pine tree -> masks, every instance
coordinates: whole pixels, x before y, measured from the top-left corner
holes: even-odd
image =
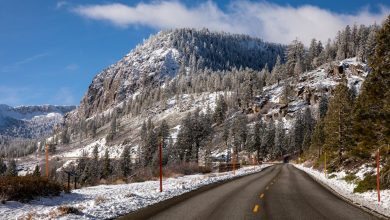
[[[108,142],[109,141],[112,141],[114,138],[117,132],[117,118],[116,114],[113,114],[110,124],[110,129],[108,134],[106,138]]]
[[[282,156],[286,153],[287,144],[286,141],[286,132],[284,126],[284,122],[281,120],[279,120],[276,127],[275,134],[275,141],[273,153],[275,157]]]
[[[63,128],[62,132],[61,133],[61,142],[64,144],[68,144],[70,140],[68,132],[68,127],[66,124]]]
[[[309,69],[315,68],[315,66],[313,64],[314,59],[319,55],[318,51],[317,42],[317,41],[314,37],[311,41],[308,51],[307,55],[306,56],[306,65],[307,65]]]
[[[214,112],[213,117],[215,123],[220,124],[224,121],[227,109],[227,105],[223,96],[221,95],[220,94],[217,100]]]
[[[257,160],[259,161],[261,156],[261,152],[262,138],[262,127],[264,126],[261,119],[255,123],[253,130],[253,136],[252,145],[252,149],[256,151],[257,156]]]
[[[369,157],[374,150],[382,145],[390,142],[390,63],[389,59],[390,55],[390,16],[388,16],[382,27],[378,30],[375,43],[376,45],[371,57],[369,57],[369,64],[372,70],[363,84],[361,92],[357,99],[357,102],[354,111],[354,138],[357,142],[357,146],[356,150],[358,155],[362,157]],[[369,33],[372,37],[373,32]]]
[[[35,167],[33,174],[33,176],[40,177],[41,175],[40,169],[38,163]]]
[[[313,154],[317,154],[317,158],[320,158],[321,154],[322,156],[322,151],[325,140],[325,136],[324,125],[323,119],[320,119],[316,124],[311,139],[310,149]]]
[[[326,95],[324,94],[322,94],[319,102],[319,119],[323,119],[325,116],[328,109],[328,99]]]
[[[222,140],[223,138],[226,147],[227,147],[229,138],[229,130],[230,124],[227,120],[224,124],[223,129]]]
[[[163,120],[161,123],[160,127],[158,129],[158,136],[159,140],[164,140],[168,138],[169,136],[169,127],[166,121],[167,120]]]
[[[92,152],[92,156],[91,165],[92,163],[91,170],[91,178],[94,183],[98,180],[100,179],[100,171],[99,160],[99,156],[98,145],[95,145]]]
[[[123,151],[120,158],[120,166],[121,174],[123,177],[127,177],[131,172],[131,165],[130,152],[130,148],[127,146],[126,146]]]
[[[9,162],[8,167],[7,165],[6,176],[16,176],[18,175],[16,162],[15,159],[11,159]]]
[[[277,56],[276,62],[272,70],[269,78],[268,79],[267,84],[270,85],[277,82],[278,83],[286,77],[284,74],[283,70],[283,66],[281,62],[281,57],[279,56]],[[264,73],[266,76],[269,75],[268,70],[268,65],[267,68]]]
[[[5,173],[7,169],[7,167],[5,163],[4,162],[3,158],[1,156],[0,158],[0,176],[3,176]]]
[[[333,153],[338,152],[337,155],[332,155],[338,158],[339,165],[343,159],[343,152],[351,147],[351,125],[352,101],[352,97],[349,90],[347,86],[347,82],[345,76],[343,76],[342,82],[336,86],[333,96],[330,100],[327,113],[324,119],[325,141],[324,145],[327,151],[331,151],[328,153]]]
[[[306,69],[304,65],[303,64],[304,59],[305,51],[303,43],[299,41],[296,39],[288,46],[287,51],[287,71],[291,77],[294,73],[298,72],[298,70],[304,70]],[[299,71],[299,73],[303,72],[301,71]],[[296,69],[297,71],[293,71]]]
[[[262,146],[263,150],[262,155],[265,156],[266,156],[266,154],[271,152],[274,147],[275,139],[275,132],[276,134],[275,124],[273,119],[271,119],[266,128],[264,133],[264,137],[262,141]]]
[[[88,156],[86,151],[82,151],[82,155],[81,156],[77,161],[77,171],[78,175],[81,175],[85,169],[85,166],[86,168],[88,162],[87,160],[87,156]]]
[[[303,114],[300,110],[296,115],[293,127],[293,133],[294,143],[293,141],[294,146],[294,150],[299,152],[299,154],[301,154],[303,150],[303,143],[305,135],[305,127]]]
[[[106,148],[103,160],[102,177],[105,178],[109,177],[111,173],[111,161],[109,157],[109,153],[108,148]]]

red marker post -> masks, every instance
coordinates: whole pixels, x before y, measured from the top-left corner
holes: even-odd
[[[377,165],[377,189],[378,199],[378,203],[380,203],[380,166],[379,168],[380,160],[380,152],[378,148],[377,153],[377,159],[376,157],[377,161],[376,159]]]
[[[163,190],[162,181],[162,142],[161,140],[159,147],[159,152],[160,168],[160,192],[164,191]]]

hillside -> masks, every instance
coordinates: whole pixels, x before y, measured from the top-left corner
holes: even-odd
[[[18,152],[18,148],[22,148],[27,145],[33,147],[35,141],[46,138],[52,134],[54,126],[62,122],[63,120],[63,115],[75,109],[75,106],[56,106],[52,105],[30,106],[11,107],[6,105],[0,105],[0,147],[3,155],[11,155],[6,152]],[[20,149],[21,153],[27,149]]]
[[[146,40],[142,45],[138,46],[122,59],[101,72],[93,80],[77,111],[77,117],[88,118],[94,115],[117,105],[126,100],[133,99],[139,94],[144,93],[161,85],[179,75],[184,75],[189,78],[194,75],[199,71],[207,69],[214,71],[218,71],[229,70],[233,68],[250,68],[256,70],[261,70],[266,64],[273,66],[278,55],[282,57],[285,49],[282,45],[263,42],[262,40],[243,35],[235,35],[220,33],[210,32],[206,29],[199,31],[191,29],[179,29],[168,31],[162,31]]]

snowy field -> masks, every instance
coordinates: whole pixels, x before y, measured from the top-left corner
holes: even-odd
[[[331,173],[336,176],[333,178],[326,178],[324,173],[314,169],[307,167],[305,167],[299,164],[294,164],[298,169],[302,170],[310,175],[315,179],[328,186],[339,194],[348,199],[361,206],[364,206],[370,209],[380,213],[390,218],[390,190],[381,190],[381,201],[379,205],[377,198],[377,191],[371,191],[363,193],[353,193],[353,190],[356,186],[356,184],[347,182],[342,178],[346,176],[345,172]],[[358,173],[357,176],[359,176],[362,172]]]
[[[102,185],[74,190],[69,194],[63,194],[59,197],[47,198],[41,198],[27,203],[23,203],[11,201],[2,206],[0,203],[0,219],[26,219],[30,217],[33,219],[50,219],[54,218],[63,219],[104,219],[117,217],[147,206],[182,194],[212,183],[226,180],[260,171],[266,167],[270,166],[269,163],[257,166],[250,166],[242,168],[236,171],[234,176],[232,172],[189,175],[180,177],[163,179],[163,192],[159,193],[159,181],[150,181],[137,183],[114,185]],[[73,207],[81,212],[78,214],[62,214],[58,207]]]

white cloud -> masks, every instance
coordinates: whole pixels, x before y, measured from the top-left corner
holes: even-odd
[[[157,29],[179,28],[183,27],[200,28],[206,27],[213,30],[247,34],[254,36],[260,37],[268,41],[284,43],[288,43],[297,37],[305,43],[308,44],[311,38],[315,38],[325,41],[329,38],[333,38],[337,31],[343,28],[348,24],[367,24],[380,23],[390,11],[390,9],[383,6],[379,13],[371,13],[366,8],[354,14],[342,14],[333,12],[314,6],[307,5],[298,7],[282,6],[264,1],[257,3],[249,1],[240,1],[236,0],[231,3],[224,12],[216,4],[211,1],[199,4],[193,7],[189,7],[177,1],[160,1],[149,3],[140,3],[134,6],[130,6],[118,3],[98,5],[87,5],[79,6],[73,9],[74,12],[90,19],[107,21],[119,27],[125,28],[134,25],[139,25],[151,27]]]

